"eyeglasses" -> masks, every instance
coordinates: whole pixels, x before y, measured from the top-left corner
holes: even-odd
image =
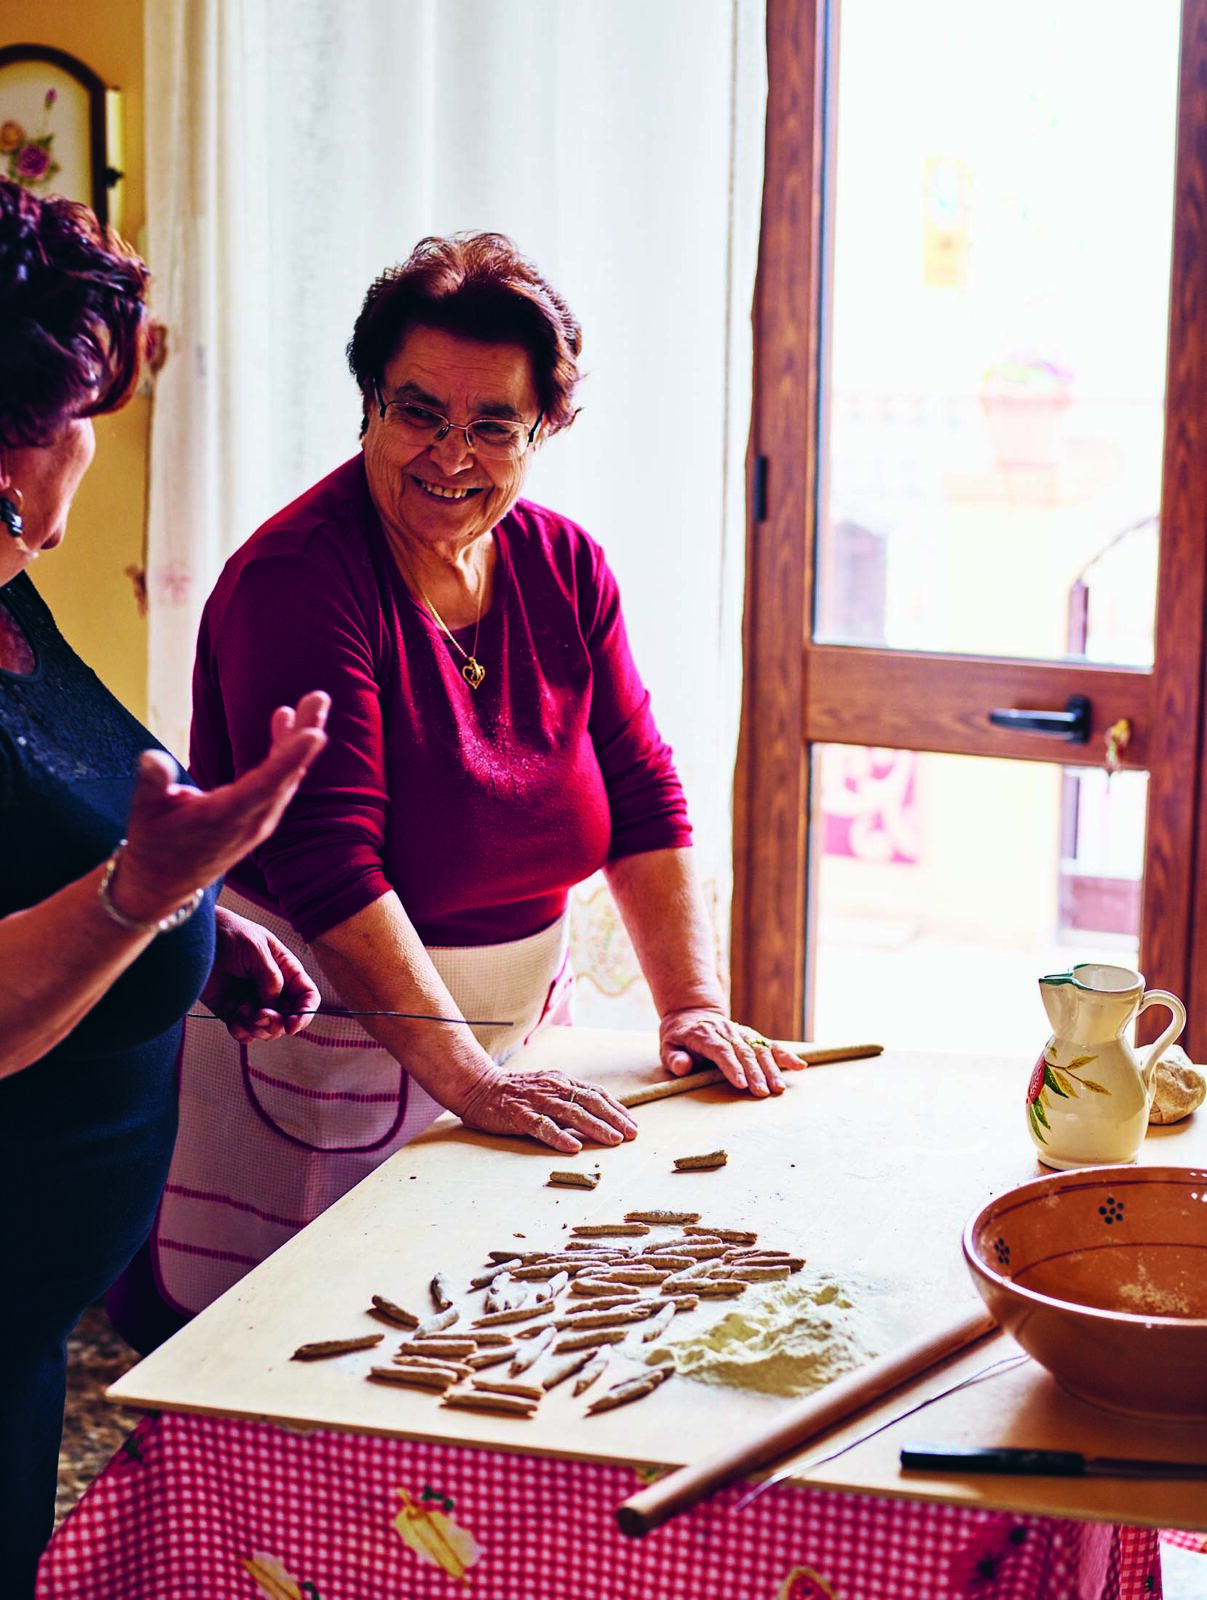
[[[465,425],[456,425],[435,410],[412,401],[384,401],[379,384],[374,384],[379,416],[415,439],[432,444],[442,441],[451,430],[464,433],[467,447],[479,457],[498,460],[519,460],[533,443],[543,417],[543,412],[529,430],[520,422],[497,418],[478,418]]]

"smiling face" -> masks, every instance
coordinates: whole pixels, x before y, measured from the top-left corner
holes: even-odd
[[[2,463],[8,480],[21,494],[20,509],[24,524],[22,540],[31,552],[55,548],[64,537],[69,509],[78,485],[94,456],[95,438],[91,418],[72,420],[52,444],[43,448],[21,447],[5,451]],[[20,550],[0,527],[0,582],[8,580],[32,558]]]
[[[468,447],[464,433],[453,427],[440,442],[419,442],[389,414],[383,419],[372,402],[363,447],[371,496],[389,535],[412,554],[440,553],[447,557],[473,543],[501,520],[521,492],[532,451],[515,460],[481,459]],[[408,400],[427,407],[459,425],[484,417],[518,421],[529,430],[537,420],[539,408],[530,359],[524,347],[510,343],[484,343],[421,325],[410,329],[384,369],[380,388],[385,401]]]

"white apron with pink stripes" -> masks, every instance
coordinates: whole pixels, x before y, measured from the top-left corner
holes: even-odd
[[[319,1014],[298,1036],[241,1046],[210,1018],[186,1020],[180,1059],[180,1128],[167,1184],[152,1235],[152,1257],[161,1293],[177,1310],[190,1313],[201,1310],[392,1154],[429,1126],[443,1110],[353,1018]],[[477,948],[429,948],[428,953],[464,1017],[505,1022],[506,1026],[473,1027],[474,1036],[496,1062],[502,1062],[544,1024],[568,1020],[572,980],[567,953],[566,918],[527,939]],[[323,1008],[342,1006],[313,953],[288,924],[227,889],[220,902],[268,929],[297,955],[321,992]]]

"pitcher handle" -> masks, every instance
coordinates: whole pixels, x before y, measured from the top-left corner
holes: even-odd
[[[1183,1003],[1170,992],[1154,989],[1145,992],[1137,1012],[1137,1016],[1152,1005],[1163,1005],[1172,1012],[1173,1019],[1168,1027],[1151,1047],[1141,1069],[1141,1074],[1146,1093],[1151,1093],[1151,1081],[1155,1067],[1164,1051],[1178,1038],[1185,1027],[1187,1019]]]

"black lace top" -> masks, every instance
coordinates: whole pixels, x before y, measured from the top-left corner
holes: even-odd
[[[22,573],[0,591],[0,602],[19,623],[33,649],[36,665],[29,676],[0,670],[0,916],[30,906],[92,869],[109,854],[123,834],[139,753],[159,743],[126,711],[65,641],[28,576]],[[0,1082],[0,1093],[61,1058],[120,1060],[123,1053],[162,1039],[169,1060],[173,1058],[179,1021],[201,990],[213,960],[212,896],[181,928],[157,937],[67,1038],[36,1065]]]

